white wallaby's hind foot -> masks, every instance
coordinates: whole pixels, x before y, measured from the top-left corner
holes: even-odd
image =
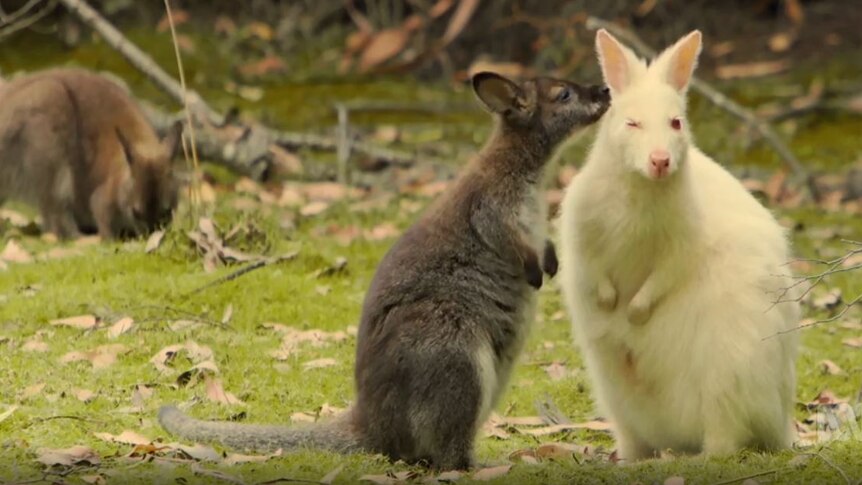
[[[798,324],[799,308],[793,301],[774,305],[774,291],[793,285],[783,265],[791,258],[783,229],[734,177],[694,146],[686,117],[686,92],[701,49],[701,34],[696,31],[685,36],[647,65],[604,30],[597,33],[596,43],[603,75],[611,91],[612,105],[600,123],[598,135],[585,165],[567,188],[561,211],[560,279],[563,295],[604,415],[615,423],[615,437],[624,460],[646,459],[667,448],[679,453],[724,454],[748,447],[772,449],[788,447],[795,385],[794,367],[798,337],[794,332],[763,340]]]

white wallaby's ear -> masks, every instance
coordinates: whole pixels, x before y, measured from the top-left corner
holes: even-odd
[[[596,36],[596,48],[600,64],[606,85],[616,94],[621,93],[626,87],[630,85],[634,77],[639,74],[642,69],[642,65],[635,54],[616,40],[613,36],[604,29],[600,29]]]
[[[655,68],[659,71],[659,75],[675,89],[680,92],[685,92],[690,82],[700,54],[702,45],[702,33],[696,29],[685,36],[661,54],[654,63]]]
[[[523,92],[519,86],[506,78],[495,73],[487,72],[481,72],[473,76],[472,81],[472,86],[479,100],[492,112],[499,114],[505,114],[520,109],[524,103],[524,97]]]

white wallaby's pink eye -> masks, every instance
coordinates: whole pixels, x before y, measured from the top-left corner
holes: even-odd
[[[627,127],[635,128],[639,128],[641,127],[640,123],[636,121],[631,119],[627,119],[626,122],[625,121]]]
[[[674,117],[673,119],[672,117],[670,124],[672,128],[672,129],[677,130],[677,131],[681,129],[682,123],[681,119],[678,117]]]

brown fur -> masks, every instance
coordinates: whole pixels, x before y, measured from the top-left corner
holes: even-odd
[[[163,141],[159,139],[139,108],[122,87],[103,77],[80,69],[53,69],[18,78],[0,86],[0,202],[8,198],[17,199],[39,206],[45,229],[62,237],[73,237],[82,232],[96,231],[104,238],[143,234],[169,221],[177,200],[177,186],[171,161],[179,143],[180,125],[174,126]]]
[[[170,431],[193,440],[216,440],[234,447],[288,448],[306,445],[344,451],[363,449],[411,462],[422,462],[441,469],[463,469],[472,465],[472,449],[476,432],[506,388],[508,377],[532,323],[536,289],[542,285],[542,268],[555,273],[557,264],[552,245],[545,242],[544,198],[541,193],[542,171],[554,148],[576,127],[594,122],[608,108],[609,94],[597,87],[587,88],[563,81],[543,78],[528,81],[519,86],[494,74],[482,73],[474,77],[474,87],[480,99],[498,118],[498,127],[488,144],[465,169],[459,178],[392,247],[379,265],[365,299],[358,336],[355,372],[357,401],[342,421],[315,429],[205,422],[191,419],[172,407],[163,408],[158,419]],[[546,255],[540,263],[539,251]]]

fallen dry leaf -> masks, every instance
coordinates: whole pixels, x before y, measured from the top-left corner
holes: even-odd
[[[19,400],[26,400],[37,395],[41,393],[44,388],[46,387],[46,383],[42,382],[28,386],[22,391],[19,397]]]
[[[842,340],[842,343],[847,346],[853,348],[862,348],[862,337],[855,337],[851,338],[847,338]]]
[[[32,222],[30,218],[25,216],[19,212],[10,209],[4,208],[0,208],[0,220],[6,220],[10,224],[15,227],[22,228],[28,225]]]
[[[685,479],[682,477],[676,476],[675,476],[667,478],[664,482],[663,481],[664,485],[685,485]]]
[[[768,45],[771,51],[778,53],[787,52],[796,40],[796,34],[792,32],[778,32],[770,37],[768,41]]]
[[[360,71],[364,72],[382,63],[400,53],[405,47],[411,36],[411,32],[401,26],[380,31],[374,34],[362,53],[359,66]]]
[[[241,73],[244,77],[258,77],[283,72],[287,69],[287,65],[281,58],[274,55],[270,55],[259,60],[246,63],[240,66],[239,69]]]
[[[164,32],[168,30],[172,21],[174,27],[178,27],[188,22],[191,17],[188,11],[174,8],[171,11],[171,15],[170,20],[167,14],[163,15],[157,24],[157,32]]]
[[[33,260],[32,254],[22,247],[13,239],[8,241],[2,252],[0,252],[0,260],[13,263],[31,263]]]
[[[177,372],[167,366],[181,351],[185,351],[192,362],[199,363],[208,360],[213,360],[214,355],[212,351],[209,347],[200,345],[193,341],[189,341],[184,344],[177,344],[168,346],[162,349],[149,360],[159,371],[165,374]]]
[[[293,423],[313,423],[317,421],[317,417],[316,416],[306,412],[293,412],[290,417],[290,421]]]
[[[220,379],[212,376],[206,375],[204,378],[206,393],[208,399],[214,402],[230,405],[240,405],[245,403],[242,401],[233,394],[224,390],[223,385]]]
[[[387,222],[376,226],[364,233],[365,240],[374,241],[379,241],[396,237],[400,235],[400,231],[392,222]]]
[[[145,247],[145,253],[149,254],[155,251],[161,244],[165,235],[165,230],[157,230],[151,234],[147,240]]]
[[[755,62],[738,64],[730,64],[717,67],[715,71],[716,77],[723,80],[742,78],[760,77],[778,74],[790,68],[790,61],[783,60]]]
[[[842,303],[842,292],[840,288],[832,288],[825,294],[817,298],[812,301],[812,306],[817,309],[826,310],[832,310]]]
[[[312,347],[318,348],[326,346],[331,342],[339,342],[347,339],[350,335],[345,331],[328,332],[316,329],[308,330],[300,330],[296,328],[276,323],[264,323],[262,326],[276,331],[283,334],[281,345],[278,350],[271,352],[270,355],[279,360],[285,360],[299,351],[302,346],[306,344]]]
[[[314,201],[302,207],[299,212],[301,216],[306,217],[310,217],[318,215],[324,212],[329,207],[328,203],[321,201]]]
[[[137,384],[133,390],[130,399],[133,406],[139,408],[143,408],[145,401],[152,397],[153,392],[152,388],[142,384]]]
[[[106,432],[93,432],[94,436],[106,442],[133,445],[147,445],[154,442],[152,440],[131,430],[125,430],[118,435],[114,435]]]
[[[439,474],[435,479],[439,482],[455,482],[459,480],[463,476],[462,472],[455,470],[450,471],[446,471]]]
[[[134,322],[133,318],[127,317],[123,317],[118,320],[107,329],[107,336],[111,339],[115,339],[119,337],[119,336],[128,332],[132,329]]]
[[[510,471],[512,465],[503,465],[499,466],[481,469],[473,474],[472,479],[480,481],[487,481],[504,476]]]
[[[557,361],[553,361],[550,365],[543,367],[543,368],[550,378],[551,381],[553,382],[561,380],[569,376],[569,372],[565,365]]]
[[[79,315],[65,318],[50,320],[49,323],[55,326],[67,326],[83,330],[88,330],[97,326],[99,320],[93,315]]]
[[[49,348],[48,344],[42,340],[40,336],[35,336],[23,343],[20,350],[27,352],[48,352]]]
[[[337,365],[337,361],[332,358],[322,358],[309,361],[303,363],[303,370],[307,370],[314,369],[323,368]]]
[[[304,167],[301,158],[294,153],[289,151],[278,145],[273,144],[268,147],[272,160],[277,172],[289,175],[300,175],[304,173]],[[281,199],[279,199],[278,204],[281,205]]]
[[[115,363],[119,354],[126,352],[129,348],[121,344],[106,344],[97,347],[89,351],[72,351],[62,356],[59,360],[62,363],[68,363],[82,361],[87,361],[91,363],[94,370],[108,367]]]
[[[524,449],[516,450],[509,454],[508,457],[509,461],[516,463],[537,464],[539,461],[534,449]]]
[[[38,455],[36,459],[39,462],[50,467],[55,465],[64,466],[72,466],[76,465],[81,466],[99,465],[102,462],[99,456],[92,448],[85,446],[73,446],[73,447],[61,449],[53,449],[43,448],[38,450]]]
[[[276,457],[282,456],[282,450],[278,449],[274,453],[265,455],[250,455],[231,453],[226,456],[223,463],[226,465],[233,465],[245,463],[251,463],[264,462]]]
[[[824,374],[833,375],[844,375],[846,374],[843,369],[840,368],[837,364],[830,360],[822,360],[819,364]]]
[[[163,445],[163,449],[179,452],[192,459],[199,461],[206,461],[216,463],[222,462],[222,458],[221,454],[211,447],[201,444],[196,444],[191,446],[178,443],[170,443]]]
[[[59,247],[55,247],[48,250],[47,252],[40,256],[40,259],[45,260],[56,260],[80,256],[84,253],[80,249]]]
[[[90,390],[84,389],[77,389],[72,391],[73,395],[80,401],[86,403],[90,402],[96,398],[97,394]]]
[[[536,456],[542,459],[557,459],[570,458],[577,453],[583,453],[586,447],[576,445],[569,443],[547,443],[539,446],[536,450]]]

